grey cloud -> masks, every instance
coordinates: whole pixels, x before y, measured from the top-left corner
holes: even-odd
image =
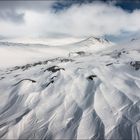
[[[19,13],[14,10],[4,10],[2,11],[1,9],[0,14],[0,19],[2,20],[11,21],[17,23],[23,23],[24,19],[24,13]]]
[[[123,7],[122,3],[128,3],[128,1],[131,5],[130,1],[132,0],[126,0],[125,2],[122,0],[43,0],[45,1],[41,0],[42,1],[36,0],[32,1],[28,0],[0,0],[0,20],[4,20],[9,21],[16,23],[23,23],[24,21],[24,12],[27,10],[36,11],[41,13],[46,11],[49,10],[52,12],[59,11],[61,9],[63,10],[71,8],[71,6],[81,4],[91,4],[97,2],[114,3],[114,4],[117,3],[118,5]],[[133,0],[133,4],[135,2],[137,6],[137,1],[140,1],[140,0]],[[128,5],[125,7],[129,7]]]
[[[28,0],[20,1],[21,0],[17,1],[18,0],[14,1],[13,0],[11,1],[0,1],[0,9],[5,10],[17,10],[21,9],[25,10],[29,9],[27,10],[36,10],[41,11],[45,10],[51,6],[55,1],[36,1],[38,0],[32,1],[26,1]]]
[[[42,2],[36,1],[22,1],[18,0],[20,1],[0,1],[0,20],[4,20],[9,21],[16,23],[23,23],[24,21],[24,13],[26,10],[30,10],[35,11],[42,12],[48,9],[49,7],[50,9],[51,4],[55,2],[53,1],[40,1]]]

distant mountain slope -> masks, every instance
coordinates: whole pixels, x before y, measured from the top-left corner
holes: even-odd
[[[79,42],[79,40],[77,43],[73,43],[73,41],[70,43],[66,45],[57,45],[51,46],[47,45],[46,46],[47,42],[44,42],[44,44],[40,43],[25,43],[13,42],[7,41],[5,42],[1,41],[0,44],[0,68],[2,67],[6,67],[20,65],[25,65],[23,64],[34,62],[52,58],[57,57],[68,56],[69,52],[82,51],[95,51],[103,48],[112,44],[104,43],[104,41],[103,41],[99,43],[97,40],[90,42],[92,38],[88,38]],[[69,42],[71,41],[66,40]],[[89,46],[88,48],[86,47]],[[100,47],[99,45],[100,43]],[[92,46],[93,45],[95,46]]]
[[[19,47],[46,47],[49,45],[41,44],[27,43],[17,43],[11,42],[5,41],[7,42],[0,41],[0,46],[3,46],[8,47],[9,46],[16,47],[14,46]]]
[[[106,45],[112,44],[111,43],[109,40],[101,38],[90,36],[92,37],[88,37],[88,38],[81,41],[76,44],[78,44],[90,46],[97,45],[103,45],[101,46]]]

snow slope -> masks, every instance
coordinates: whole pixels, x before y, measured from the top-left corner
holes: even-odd
[[[131,139],[140,140],[140,46],[139,48],[140,40],[136,40],[117,46],[103,47],[102,50],[97,51],[90,49],[92,44],[84,46],[85,41],[75,44],[76,49],[73,48],[74,44],[67,46],[68,50],[63,46],[58,49],[63,49],[68,51],[66,56],[57,57],[40,61],[29,63],[25,65],[6,68],[1,68],[0,75],[0,138],[3,139],[79,139],[93,139],[97,140],[106,139],[126,140]],[[29,49],[30,47],[21,51],[22,53]],[[46,51],[50,47],[45,47]],[[77,53],[77,47],[79,47],[79,51]],[[56,51],[54,48],[52,50]]]
[[[62,45],[62,43],[57,45],[55,41],[60,42],[55,39],[53,44],[50,46],[51,45],[42,44],[43,41],[40,42],[42,43],[33,43],[36,41],[34,41],[27,43],[19,43],[17,39],[13,42],[3,41],[0,42],[0,68],[3,67],[9,67],[19,65],[24,65],[28,63],[32,63],[37,61],[41,61],[57,57],[67,56],[69,52],[74,51],[74,52],[77,51],[85,50],[89,51],[93,50],[96,51],[105,47],[108,46],[112,45],[110,42],[106,43],[101,42],[94,38],[95,37],[91,37],[89,38],[76,43],[73,43],[73,41],[67,45]],[[71,41],[73,39],[69,38],[71,39],[63,39],[64,43],[65,44]],[[91,46],[91,42],[94,43],[94,46]],[[46,42],[49,43],[51,42]]]

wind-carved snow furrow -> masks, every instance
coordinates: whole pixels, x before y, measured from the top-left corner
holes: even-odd
[[[101,119],[104,125],[105,129],[105,136],[107,132],[108,134],[108,130],[109,132],[111,128],[112,130],[115,125],[115,119],[113,115],[113,113],[110,107],[103,96],[100,90],[100,89],[99,87],[95,94],[95,99],[94,106],[96,111],[98,115]],[[100,99],[100,102],[97,101]]]
[[[16,94],[12,95],[8,98],[8,103],[3,106],[4,107],[0,109],[0,116],[10,108],[12,107],[18,98],[18,95],[14,95]]]
[[[29,113],[30,110],[28,109],[26,109],[21,112],[18,112],[18,114],[13,115],[8,118],[5,119],[1,121],[0,126],[1,127],[5,126],[9,124],[11,124],[9,123],[13,121],[14,122],[15,120],[15,124],[19,122],[25,115]]]
[[[111,107],[114,112],[116,112],[112,117],[112,118],[116,118],[115,121],[110,121],[111,119],[111,114],[109,120],[111,123],[111,126],[109,127],[110,129],[112,125],[113,126],[115,127],[111,129],[106,132],[106,137],[110,139],[112,139],[115,137],[118,139],[127,139],[131,138],[136,137],[138,138],[139,136],[137,133],[138,129],[136,127],[140,125],[136,122],[140,120],[140,114],[139,116],[140,108],[139,109],[137,105],[132,105],[135,103],[139,101],[139,88],[136,84],[134,78],[132,81],[131,79],[127,80],[127,77],[120,79],[122,77],[118,77],[119,83],[118,82],[116,83],[114,82],[118,79],[114,79],[114,77],[116,78],[115,72],[115,73],[109,72],[109,75],[108,72],[104,69],[105,70],[98,69],[94,69],[93,72],[100,78],[103,83],[100,87],[101,87],[101,89],[98,94],[101,92],[102,93],[103,93],[104,97],[107,102],[107,104]],[[103,121],[104,120],[106,120],[102,122],[105,124],[106,131],[108,125],[107,118],[105,119],[102,113],[97,111],[97,112]],[[128,122],[130,125],[127,126],[123,125],[125,123],[123,122]],[[135,129],[136,130],[132,129],[131,125],[134,126],[136,125]],[[98,105],[94,105],[98,108],[94,108],[98,110],[99,104]],[[133,113],[131,114],[130,108],[132,107],[132,108]],[[125,87],[123,87],[121,89],[120,83]],[[128,87],[133,87],[133,91]],[[121,132],[119,132],[125,129],[127,131]],[[110,81],[106,81],[106,79],[110,79]],[[119,75],[118,71],[117,73],[117,77]],[[119,135],[118,136],[119,133],[123,133]],[[118,83],[120,85],[118,86],[117,83]],[[130,135],[126,134],[129,133]],[[122,81],[125,80],[125,82]],[[107,109],[108,111],[109,109],[109,108]],[[120,76],[122,75],[121,73]],[[134,92],[135,94],[132,93]],[[127,128],[122,128],[125,127]],[[111,80],[110,78],[111,76]],[[112,92],[111,90],[112,88]],[[116,129],[117,127],[117,131]]]
[[[122,108],[120,111],[119,105],[118,107],[119,103],[118,105],[114,103],[115,101],[115,97],[114,100],[112,99],[113,102],[110,101],[112,100],[109,101],[109,95],[105,95],[107,96],[106,99],[110,105],[109,106],[113,107],[114,111],[118,114],[114,115],[114,119],[115,118],[117,117],[115,126],[114,131],[116,131],[116,128],[120,130],[119,131],[123,131],[123,130],[128,128],[124,128],[122,129],[124,122],[129,122],[130,123],[134,125],[136,125],[136,122],[139,120],[140,116],[138,112],[140,111],[137,106],[135,106],[131,104],[129,104],[131,105],[127,104],[124,109],[124,106],[122,111]],[[135,133],[135,131],[133,132],[131,131],[131,127],[130,130],[128,130],[125,132],[124,130],[124,134],[121,137],[124,139],[126,139],[130,138],[130,135],[126,135],[125,133],[127,132],[130,131],[132,135],[134,134],[136,136],[134,133]],[[111,133],[114,133],[113,130],[110,130],[107,134],[107,136],[109,139],[113,138],[115,134],[112,134],[112,137],[108,137]],[[130,114],[131,111],[130,112],[130,108],[133,108],[131,109],[134,113],[135,111],[134,115],[132,112],[133,115]],[[108,93],[110,92],[106,92],[105,87],[102,91],[103,92]],[[118,95],[116,96],[119,96],[119,92]],[[111,95],[110,97],[113,98]],[[112,105],[115,104],[115,106]],[[120,132],[122,133],[123,133],[123,132]],[[118,101],[118,98],[117,99]],[[135,109],[136,108],[138,109]],[[125,121],[124,120],[125,118]]]
[[[90,94],[89,98],[87,100],[87,108],[85,108],[85,109],[82,116],[81,121],[78,128],[77,139],[104,139],[104,125],[102,121],[94,109],[94,105],[93,107],[94,101],[94,96],[96,91],[96,87],[98,87],[98,79],[95,83],[95,81],[89,81],[89,86],[88,84],[87,89],[85,93],[88,95],[89,94]],[[89,87],[91,87],[94,89],[89,89]],[[85,99],[86,101],[86,96]],[[92,86],[91,84],[92,82]]]
[[[130,84],[125,82],[127,81],[120,78],[113,74],[114,73],[110,71],[106,71],[104,67],[104,70],[98,69],[94,69],[93,72],[95,72],[96,75],[96,72],[100,79],[109,87],[112,86],[117,89],[124,93],[132,102],[137,102],[138,100],[138,99],[135,94],[132,93],[134,93],[130,87],[130,86],[127,85]],[[108,82],[105,80],[108,79]],[[135,92],[138,92],[138,88],[137,91]]]

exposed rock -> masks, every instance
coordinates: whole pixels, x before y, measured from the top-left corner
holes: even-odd
[[[132,66],[136,69],[134,70],[139,70],[140,68],[140,61],[131,61],[130,64]]]
[[[22,82],[22,81],[27,80],[33,82],[31,83],[35,83],[37,81],[30,79],[23,79],[21,80],[12,86],[15,86]]]
[[[50,67],[43,71],[45,72],[47,69],[47,71],[56,72],[62,70],[66,70],[64,68],[60,68],[57,66],[54,66]]]
[[[87,77],[87,79],[92,80],[96,77],[98,76],[95,75],[91,75]]]

